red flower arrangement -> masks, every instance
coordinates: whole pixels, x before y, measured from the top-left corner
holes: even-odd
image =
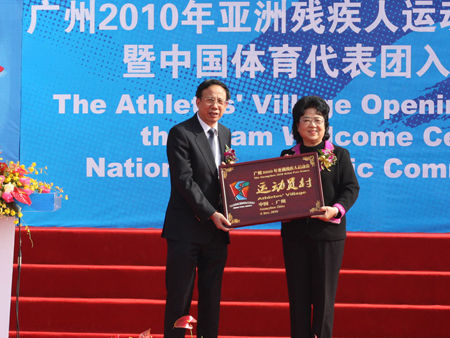
[[[197,323],[197,321],[193,316],[189,315],[185,315],[177,319],[174,324],[174,328],[180,328],[189,329],[191,334],[191,337],[193,337],[192,331],[193,329],[193,325],[191,324]]]
[[[36,162],[27,168],[19,162],[10,161],[9,163],[4,162],[0,162],[0,216],[15,217],[14,223],[19,225],[22,215],[20,203],[31,205],[30,195],[34,193],[49,193],[53,190],[63,193],[63,189],[48,183],[37,180],[29,175],[37,175],[43,172],[36,169]],[[66,194],[65,199],[68,198]],[[4,160],[0,158],[0,161]]]

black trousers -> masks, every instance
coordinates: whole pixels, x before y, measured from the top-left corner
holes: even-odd
[[[174,323],[178,318],[189,314],[196,273],[198,270],[198,300],[197,337],[214,338],[218,336],[219,315],[222,278],[227,256],[227,244],[222,241],[216,240],[206,244],[199,244],[167,239],[166,287],[167,293],[166,300],[164,330],[164,338],[184,337],[186,329],[173,328]]]
[[[283,248],[289,298],[291,326],[291,338],[309,338],[317,336],[319,338],[331,338],[333,326],[335,297],[338,283],[338,279],[344,251],[345,240],[331,241],[314,240],[309,238],[294,238],[287,236],[283,236]]]

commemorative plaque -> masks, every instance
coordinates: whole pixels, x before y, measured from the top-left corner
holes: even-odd
[[[322,187],[317,152],[291,156],[287,156],[225,165],[221,165],[219,169],[219,175],[224,205],[224,212],[233,227],[239,227],[288,220],[322,213],[319,209],[324,205]]]

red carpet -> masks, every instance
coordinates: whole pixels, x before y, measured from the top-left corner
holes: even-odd
[[[160,230],[128,230],[51,228],[31,228],[34,249],[23,235],[23,261],[20,294],[20,337],[115,337],[137,337],[139,333],[151,327],[153,337],[161,338],[164,307],[164,275],[165,241],[160,238]],[[415,234],[349,233],[337,298],[334,333],[336,337],[450,337],[450,234]],[[229,248],[229,257],[223,284],[220,332],[221,337],[289,337],[289,319],[286,288],[279,231],[257,230],[237,230],[232,233],[232,242]],[[15,296],[11,311],[11,330],[15,330]],[[191,312],[196,317],[196,302]],[[10,331],[10,337],[15,337],[15,331]]]

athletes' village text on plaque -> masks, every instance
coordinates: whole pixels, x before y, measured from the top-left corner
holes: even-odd
[[[225,165],[220,165],[219,174],[223,199],[225,215],[230,222],[232,227],[239,227],[287,220],[324,213],[318,210],[324,205],[322,187],[317,152],[298,155],[273,158]]]

